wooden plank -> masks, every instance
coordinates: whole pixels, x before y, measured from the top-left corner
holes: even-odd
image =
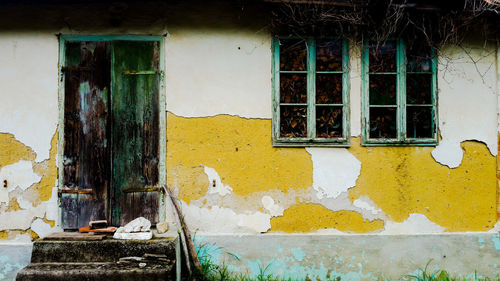
[[[139,216],[157,213],[157,204],[144,199],[145,195],[135,192],[127,193],[123,191],[158,185],[159,115],[159,42],[151,42],[115,41],[113,45],[113,56],[112,113],[113,117],[112,140],[113,193],[112,204],[113,212],[112,225],[118,224],[122,225]],[[131,73],[145,73],[148,75],[125,75]]]
[[[106,235],[91,234],[87,233],[71,232],[59,232],[55,233],[52,233],[43,239],[46,240],[55,240],[74,241],[99,241],[104,239]]]

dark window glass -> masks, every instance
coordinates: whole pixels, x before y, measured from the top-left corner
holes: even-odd
[[[396,47],[396,41],[388,41],[383,44],[378,44],[374,43],[370,44],[369,49],[369,72],[397,72]]]
[[[282,73],[280,76],[280,103],[307,103],[307,75],[302,73],[296,74]]]
[[[396,105],[397,100],[396,97],[396,75],[390,74],[384,74],[378,75],[374,74],[370,74],[369,79],[369,93],[370,105]]]
[[[421,106],[417,107],[415,106],[407,106],[407,138],[431,138],[433,135],[433,129],[432,122],[433,124],[432,111],[432,106],[427,106],[423,107]]]
[[[316,74],[316,104],[342,104],[342,74]]]
[[[307,136],[307,106],[280,106],[280,137],[291,138],[303,138]]]
[[[338,106],[316,106],[316,138],[335,138],[342,137],[343,118],[342,117],[342,107]]]
[[[407,97],[407,104],[432,104],[431,95],[431,91],[432,87],[431,86],[432,74],[412,74],[408,73],[406,82],[407,92],[406,91]]]
[[[280,39],[279,43],[280,45],[280,70],[285,71],[307,71],[307,48],[305,40],[293,39]]]
[[[316,71],[342,71],[342,44],[340,40],[317,40],[316,43]]]
[[[379,107],[370,108],[370,125],[369,138],[397,138],[397,112],[396,108]]]

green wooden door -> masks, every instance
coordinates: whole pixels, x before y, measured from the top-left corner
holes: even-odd
[[[139,216],[143,216],[155,223],[158,219],[158,158],[159,122],[158,100],[159,88],[159,42],[115,41],[113,45],[112,68],[112,149],[112,224],[123,224]]]
[[[158,189],[159,171],[159,43],[139,41],[80,41],[65,43],[65,65],[62,69],[65,81],[63,188],[61,189],[62,227],[66,229],[73,229],[88,225],[88,221],[105,219],[113,225],[122,225],[139,216],[145,217],[153,223],[158,222],[159,187]]]

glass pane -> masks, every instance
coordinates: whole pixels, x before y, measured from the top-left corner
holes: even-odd
[[[280,137],[293,138],[303,138],[307,136],[307,117],[306,106],[280,106]]]
[[[397,72],[396,48],[396,41],[388,41],[383,44],[374,43],[370,44],[369,49],[369,72]]]
[[[427,107],[423,107],[407,106],[407,138],[433,138],[432,113],[432,106]]]
[[[370,125],[369,138],[373,139],[378,138],[397,138],[397,125],[396,108],[370,108]]]
[[[307,59],[307,48],[305,40],[295,39],[279,39],[280,49],[280,70],[289,71],[306,71]]]
[[[316,74],[316,104],[342,104],[342,74]]]
[[[369,74],[369,93],[370,105],[396,105],[396,75],[389,74],[385,74],[381,75]]]
[[[407,57],[407,72],[432,72],[432,49],[429,47],[424,45],[414,44],[411,48],[407,49],[406,53]]]
[[[342,107],[318,106],[316,109],[316,138],[337,138],[342,137],[342,125],[343,121],[342,114]]]
[[[342,71],[342,45],[341,40],[317,40],[316,43],[316,71]]]
[[[280,76],[280,103],[307,103],[307,74],[295,74],[281,73]]]
[[[432,104],[431,95],[431,84],[432,74],[407,74],[407,80],[406,84],[407,88],[407,104]]]

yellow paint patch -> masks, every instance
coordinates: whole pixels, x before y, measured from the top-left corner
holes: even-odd
[[[381,220],[376,220],[370,221],[363,218],[361,214],[353,211],[332,211],[321,205],[317,204],[297,204],[285,210],[283,216],[279,217],[273,217],[271,220],[271,231],[280,231],[292,233],[295,232],[311,232],[323,229],[331,229],[333,228],[342,231],[361,233],[365,233],[383,229],[385,223]]]
[[[167,122],[168,126],[167,135],[167,182],[170,187],[187,188],[187,192],[181,191],[185,200],[190,200],[198,199],[204,195],[207,188],[206,181],[201,179],[199,167],[203,165],[215,169],[221,178],[222,183],[232,186],[235,195],[245,195],[260,191],[279,190],[286,193],[289,189],[300,189],[312,186],[312,163],[310,155],[302,148],[273,148],[271,140],[271,119],[247,119],[235,116],[221,115],[213,117],[197,118],[185,118],[169,113]]]
[[[9,235],[9,232],[5,231],[0,231],[0,240],[3,239],[8,239]]]
[[[49,159],[46,160],[40,163],[36,163],[34,166],[34,171],[42,177],[39,183],[34,186],[33,190],[38,193],[39,197],[39,201],[34,203],[35,207],[41,203],[41,201],[45,201],[49,200],[52,194],[52,190],[56,183],[58,172],[56,163],[57,145],[57,138],[58,134],[57,130],[51,141],[51,147],[49,153]]]
[[[178,198],[184,201],[189,204],[191,200],[196,200],[202,197],[208,190],[209,184],[208,177],[205,173],[202,165],[190,167],[181,165],[178,165],[173,167],[169,174],[170,175],[168,185],[177,187],[179,191]]]
[[[9,202],[8,207],[6,211],[6,212],[10,212],[14,211],[21,210],[21,208],[18,203],[16,198],[12,198]]]
[[[9,165],[16,163],[21,160],[32,161],[36,158],[36,155],[31,148],[23,144],[17,140],[15,138],[12,134],[0,133],[0,168]]]
[[[56,226],[55,225],[55,221],[51,220],[47,220],[46,218],[43,218],[43,221],[48,224],[52,227]]]
[[[464,151],[463,163],[457,168],[451,169],[435,161],[430,154],[434,147],[361,147],[358,138],[351,139],[352,147],[348,150],[362,163],[361,172],[354,188],[349,189],[349,197],[352,202],[365,194],[379,207],[395,221],[400,222],[408,218],[411,213],[418,213],[423,214],[433,222],[445,227],[449,231],[483,231],[492,228],[496,221],[496,194],[497,190],[496,169],[496,159],[490,153],[485,144],[471,141],[464,142],[460,145]]]

